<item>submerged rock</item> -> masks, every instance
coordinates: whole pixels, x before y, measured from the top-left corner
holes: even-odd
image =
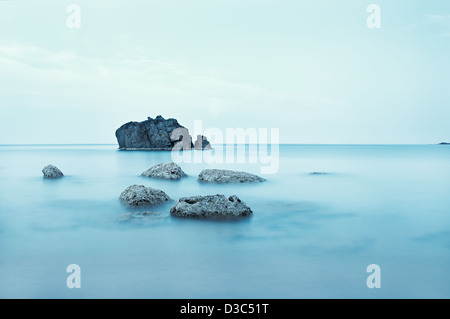
[[[198,218],[209,218],[240,217],[251,216],[253,213],[251,209],[235,195],[233,195],[227,198],[223,195],[218,194],[216,195],[198,196],[186,197],[178,199],[174,206],[170,210],[171,216]]]
[[[212,169],[206,169],[201,171],[198,177],[199,181],[205,182],[216,183],[247,183],[262,182],[266,180],[256,175],[254,175],[246,172],[242,172],[230,170]]]
[[[161,221],[165,219],[166,217],[161,215],[160,213],[147,211],[145,212],[129,213],[124,215],[120,218],[119,219],[120,222],[152,222]]]
[[[128,150],[132,151],[139,150],[170,151],[189,150],[193,148],[192,138],[189,134],[189,130],[183,126],[179,124],[177,120],[172,118],[166,120],[159,114],[154,120],[150,116],[146,121],[140,122],[130,122],[123,125],[118,129],[117,129],[115,134],[119,145],[119,150]]]
[[[48,165],[42,169],[42,172],[44,176],[44,178],[59,178],[64,176],[64,175],[56,166],[50,165]]]
[[[146,171],[142,173],[142,176],[164,179],[173,180],[177,180],[183,177],[186,177],[187,175],[176,163],[170,162],[172,163],[164,163],[158,164],[152,167]]]
[[[131,185],[122,192],[120,196],[120,200],[124,203],[130,206],[148,206],[159,205],[171,199],[164,191],[141,185]]]

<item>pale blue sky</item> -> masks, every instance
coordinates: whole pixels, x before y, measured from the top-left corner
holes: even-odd
[[[177,118],[181,124],[193,129],[194,120],[201,119],[204,127],[280,128],[281,143],[436,143],[450,139],[450,88],[450,1],[406,1],[316,0],[312,1],[262,0],[172,0],[156,1],[90,0],[0,1],[0,144],[21,143],[115,143],[114,131],[122,124],[129,121],[141,121],[159,114]],[[81,6],[81,29],[70,29],[66,27],[67,7],[71,2]],[[373,2],[381,7],[381,29],[368,29],[366,7]]]

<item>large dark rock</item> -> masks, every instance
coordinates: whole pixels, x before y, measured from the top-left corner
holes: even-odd
[[[438,145],[450,145],[450,143],[444,142],[443,142]]]
[[[119,149],[124,150],[153,150],[158,151],[165,150],[169,151],[188,150],[193,148],[192,138],[189,134],[189,130],[178,123],[176,119],[171,118],[166,120],[160,114],[154,119],[148,117],[147,121],[139,122],[130,122],[123,125],[118,129],[117,129],[115,134],[119,145]]]
[[[252,210],[242,201],[237,196],[233,195],[227,198],[223,195],[217,194],[218,195],[196,196],[180,198],[171,209],[170,212],[172,216],[180,217],[201,218],[219,218],[242,217],[247,217],[253,214]]]

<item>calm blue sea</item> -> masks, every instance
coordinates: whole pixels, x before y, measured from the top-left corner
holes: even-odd
[[[158,163],[171,161],[171,152],[119,152],[114,145],[43,145],[39,146],[0,146],[0,298],[450,298],[450,146],[424,145],[281,145],[279,153],[279,171],[272,175],[264,175],[268,182],[252,185],[211,185],[197,183],[197,174],[205,167],[229,168],[259,174],[260,163],[221,164],[183,163],[179,164],[190,177],[179,181],[164,181],[140,177],[143,171]],[[253,209],[254,216],[249,219],[227,222],[176,219],[169,216],[169,210],[173,203],[150,209],[163,215],[159,220],[120,222],[121,216],[134,211],[122,205],[118,199],[121,192],[131,184],[140,184],[161,189],[174,199],[185,196],[207,194],[237,195]],[[66,284],[68,264],[78,264],[81,269],[81,289],[69,289]],[[366,267],[377,263],[381,269],[381,289],[368,289]],[[57,165],[67,175],[59,180],[43,180],[41,169],[48,164]],[[311,172],[327,172],[319,175]]]

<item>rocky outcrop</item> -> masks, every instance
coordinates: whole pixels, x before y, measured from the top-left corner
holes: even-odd
[[[142,173],[142,176],[164,179],[173,180],[177,180],[183,177],[186,177],[187,175],[176,163],[170,162],[172,163],[164,163],[158,164],[152,167],[146,171]]]
[[[443,142],[438,145],[450,145],[450,143],[444,142]]]
[[[197,135],[197,139],[194,144],[194,149],[199,150],[211,150],[212,148],[212,147],[210,143],[205,136],[201,135]]]
[[[55,166],[52,165],[48,165],[42,169],[42,172],[44,176],[44,178],[60,178],[64,176],[64,174]]]
[[[201,218],[222,218],[251,216],[253,213],[251,209],[242,201],[238,197],[234,195],[227,198],[226,196],[217,194],[219,195],[196,196],[180,198],[171,209],[170,212],[172,216],[180,217]]]
[[[120,200],[125,204],[136,207],[141,206],[148,206],[159,205],[171,199],[166,193],[161,190],[143,186],[144,185],[133,185],[128,187],[122,192],[120,196]]]
[[[179,124],[177,120],[172,118],[166,120],[160,114],[154,119],[148,117],[147,121],[139,122],[130,122],[123,125],[118,129],[117,129],[115,134],[119,145],[119,150],[142,150],[165,151],[189,150],[193,148],[192,138],[189,134],[188,129]]]
[[[216,183],[249,183],[262,182],[266,180],[256,175],[254,175],[249,173],[230,170],[210,169],[206,169],[201,171],[198,177],[199,181],[203,182]]]

